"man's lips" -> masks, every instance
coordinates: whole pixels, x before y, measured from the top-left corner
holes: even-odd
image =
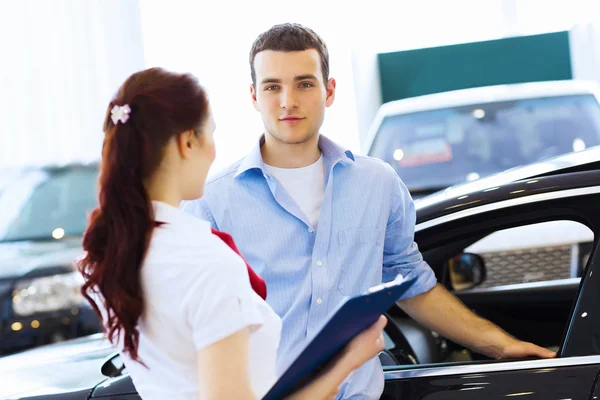
[[[296,117],[291,116],[287,117],[279,118],[280,122],[287,124],[296,124],[302,121],[305,118],[300,117]]]

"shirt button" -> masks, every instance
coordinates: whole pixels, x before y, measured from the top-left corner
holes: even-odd
[[[316,300],[317,304],[322,304],[322,300],[323,299],[319,298]]]
[[[314,231],[312,227],[309,227],[308,230],[309,233],[313,233]]]
[[[317,266],[321,267],[323,264],[321,260],[318,260],[316,263]]]

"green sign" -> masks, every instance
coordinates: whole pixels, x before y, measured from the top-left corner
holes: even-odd
[[[379,54],[378,58],[382,99],[384,103],[394,100],[447,91],[468,88],[502,84],[572,79],[568,31],[553,33],[439,47]]]

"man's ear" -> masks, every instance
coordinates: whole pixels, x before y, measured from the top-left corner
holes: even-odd
[[[253,105],[256,111],[260,111],[257,101],[256,94],[256,89],[254,84],[253,82],[250,86],[250,92]]]
[[[333,103],[335,98],[336,82],[334,78],[330,78],[327,83],[326,90],[326,107],[330,107]]]

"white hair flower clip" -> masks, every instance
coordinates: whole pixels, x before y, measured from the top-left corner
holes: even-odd
[[[122,106],[115,105],[112,109],[111,112],[111,118],[114,124],[116,125],[119,121],[122,123],[126,123],[129,118],[129,115],[131,111],[131,109],[129,105],[126,104]]]

